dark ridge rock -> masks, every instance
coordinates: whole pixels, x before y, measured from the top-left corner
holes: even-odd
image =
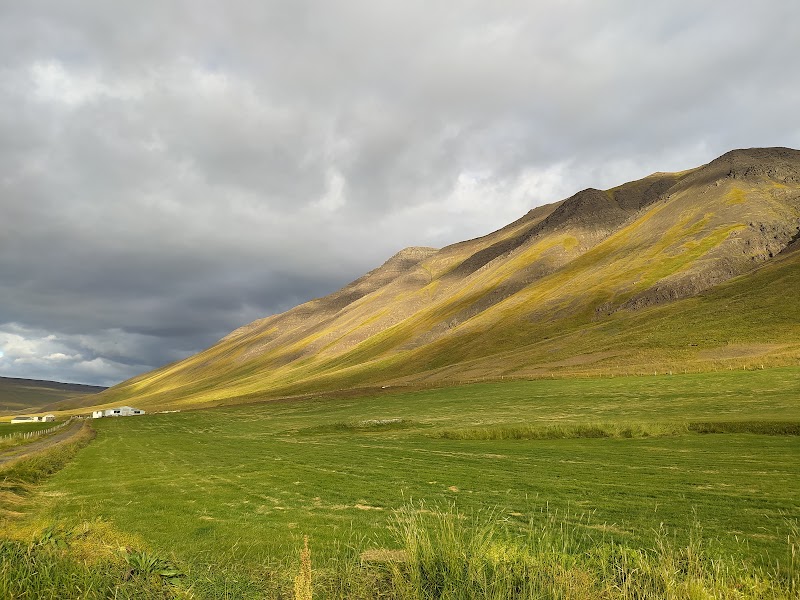
[[[797,232],[792,238],[783,250],[778,254],[788,254],[800,250],[800,226],[797,227]]]
[[[445,250],[455,250],[467,244],[472,244],[511,230],[515,230],[527,224],[529,226],[522,229],[521,233],[509,238],[503,239],[475,253],[465,260],[461,264],[446,275],[445,280],[450,281],[455,278],[464,278],[477,271],[494,260],[511,252],[522,245],[538,231],[543,221],[556,210],[564,201],[545,205],[530,210],[524,216],[499,230],[486,236],[448,246]]]
[[[455,278],[463,278],[475,272],[495,259],[512,251],[524,243],[531,235],[526,231],[525,233],[506,240],[502,240],[484,249],[477,252],[465,260],[448,275],[448,279]]]
[[[473,254],[451,273],[450,277],[465,277],[477,271],[496,259],[509,254],[537,235],[561,229],[574,228],[582,230],[588,237],[584,241],[592,245],[623,224],[640,209],[661,199],[670,188],[681,179],[681,174],[659,174],[606,191],[588,188],[559,203],[532,210],[521,219],[513,223],[509,227],[528,221],[537,223],[513,237],[502,240]],[[545,217],[542,208],[550,211]]]
[[[695,295],[735,277],[749,272],[779,255],[792,251],[792,245],[799,247],[800,229],[781,222],[765,223],[755,223],[751,222],[746,229],[734,232],[721,244],[713,249],[688,272],[675,274],[663,279],[650,288],[637,295],[624,304],[620,308],[634,310]]]
[[[732,150],[698,169],[684,180],[687,185],[711,184],[719,180],[728,179],[737,179],[745,181],[755,181],[767,178],[786,184],[795,184],[800,182],[800,151],[788,148],[778,147],[774,148],[757,148]]]
[[[610,190],[619,206],[624,210],[630,212],[635,212],[664,198],[669,190],[682,179],[683,175],[671,173],[657,173],[641,180],[629,183]]]
[[[625,221],[630,216],[628,212],[621,208],[611,193],[592,188],[588,188],[574,195],[566,200],[548,217],[540,225],[541,229],[555,229],[570,226],[604,229],[617,226]]]

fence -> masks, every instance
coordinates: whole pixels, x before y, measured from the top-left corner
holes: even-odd
[[[11,439],[34,439],[54,432],[62,428],[72,421],[75,417],[71,417],[70,419],[46,429],[28,432],[17,432],[0,436],[0,441]]]

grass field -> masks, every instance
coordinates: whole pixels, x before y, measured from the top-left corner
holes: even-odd
[[[59,424],[61,420],[54,422],[43,422],[21,423],[17,423],[13,424],[9,423],[0,423],[0,440],[4,436],[21,433],[27,433],[39,431],[47,429]]]
[[[600,540],[617,541],[635,548],[650,547],[665,530],[676,543],[687,543],[699,525],[711,551],[766,567],[786,558],[788,540],[800,517],[800,368],[781,369],[670,376],[532,381],[474,385],[354,399],[290,401],[189,412],[95,421],[97,439],[44,485],[38,519],[72,525],[101,521],[197,572],[225,573],[232,581],[256,580],[268,564],[293,564],[304,535],[309,535],[317,564],[331,564],[346,550],[351,557],[366,549],[398,547],[392,528],[398,509],[459,511],[467,519],[491,509],[511,538],[554,518]],[[558,435],[512,437],[492,434],[520,426],[561,431]],[[598,438],[591,431],[627,429],[632,433]]]

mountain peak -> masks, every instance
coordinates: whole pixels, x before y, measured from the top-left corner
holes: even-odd
[[[800,181],[800,151],[782,147],[772,147],[770,148],[760,148],[738,149],[727,152],[704,167],[702,171],[711,171],[724,177],[749,180],[765,177],[783,182],[795,183]]]

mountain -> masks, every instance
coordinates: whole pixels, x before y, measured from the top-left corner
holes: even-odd
[[[103,387],[78,384],[16,378],[0,377],[0,414],[10,414],[56,410],[50,406],[61,401],[73,401],[79,398],[96,394],[107,389]]]
[[[124,402],[143,407],[199,406],[362,387],[439,384],[485,378],[624,373],[795,364],[800,360],[800,251],[800,151],[784,148],[734,150],[703,166],[679,173],[658,173],[608,190],[586,189],[562,201],[534,209],[515,222],[488,235],[440,249],[411,247],[337,292],[242,327],[199,354],[117,385],[94,399],[100,403]]]

